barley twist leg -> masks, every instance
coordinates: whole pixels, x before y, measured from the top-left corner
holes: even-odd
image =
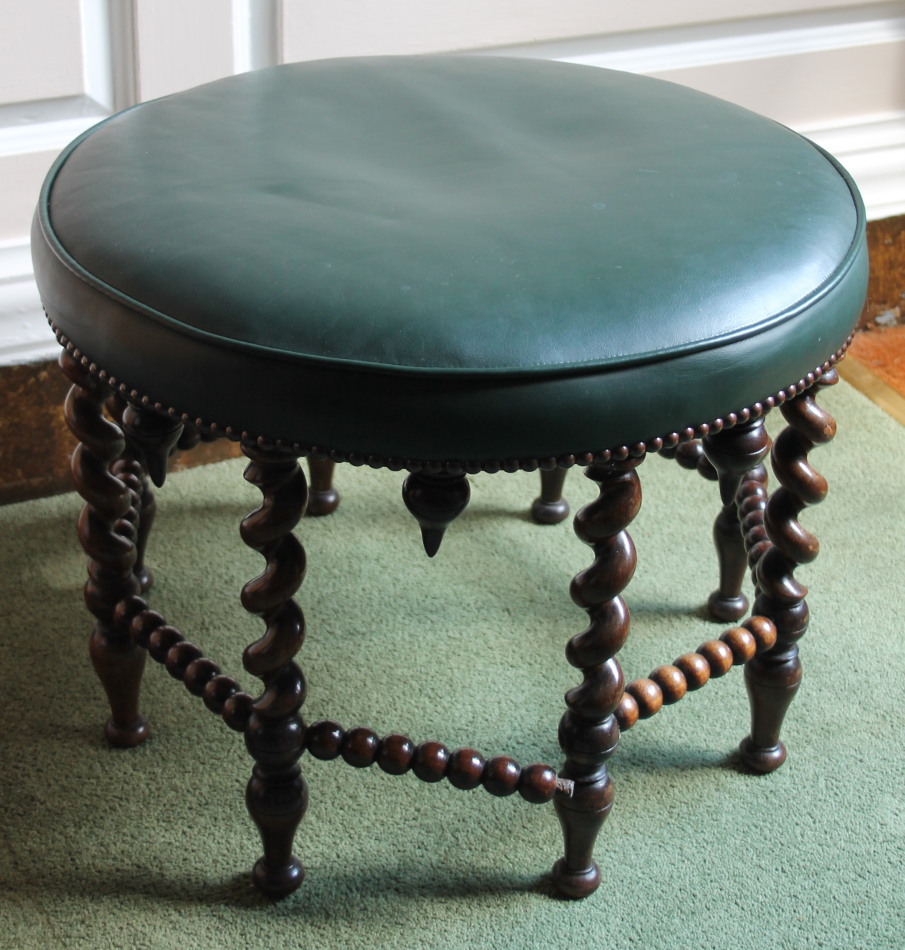
[[[107,696],[112,713],[105,726],[105,735],[112,745],[126,747],[138,745],[149,736],[147,720],[139,711],[139,694],[146,653],[134,645],[127,631],[120,631],[114,621],[114,607],[122,598],[139,593],[139,583],[134,573],[136,550],[134,541],[139,501],[134,480],[131,485],[110,470],[124,453],[125,441],[119,427],[105,418],[104,404],[111,394],[110,388],[90,373],[88,367],[66,352],[60,359],[61,368],[73,384],[65,402],[65,416],[68,426],[79,442],[72,456],[71,467],[75,487],[85,501],[78,523],[78,538],[89,557],[88,578],[84,592],[86,605],[96,619],[88,647],[93,665]]]
[[[588,611],[590,626],[570,640],[566,652],[570,664],[582,671],[583,682],[566,693],[567,710],[560,722],[559,741],[567,759],[559,776],[576,784],[571,797],[559,792],[554,801],[564,834],[565,854],[553,867],[553,880],[561,893],[572,898],[586,897],[599,886],[600,872],[592,854],[599,831],[613,804],[613,786],[606,763],[618,743],[619,729],[615,714],[624,690],[623,674],[615,656],[628,636],[630,614],[620,594],[632,577],[636,562],[635,548],[626,529],[640,509],[641,489],[635,468],[639,460],[631,459],[591,465],[586,474],[599,485],[599,498],[582,508],[575,517],[575,533],[594,550],[594,562],[574,578],[571,588],[572,601]]]
[[[126,450],[124,456],[116,465],[117,475],[135,477],[138,481],[136,490],[138,500],[136,542],[137,557],[134,572],[140,581],[142,592],[147,592],[153,584],[153,576],[145,561],[148,540],[156,516],[157,506],[151,483],[159,488],[164,484],[169,457],[183,433],[183,422],[166,415],[118,400],[108,400],[108,407],[117,419],[126,439]]]
[[[293,597],[305,574],[305,551],[291,532],[304,513],[307,491],[305,479],[296,459],[254,444],[242,446],[250,461],[245,473],[246,479],[262,491],[262,505],[243,520],[240,532],[245,543],[264,556],[267,563],[262,574],[245,585],[242,591],[242,606],[265,621],[265,634],[246,649],[242,660],[247,671],[263,680],[264,692],[254,703],[245,733],[246,747],[256,763],[246,791],[246,805],[261,834],[265,855],[256,863],[252,877],[259,890],[276,899],[294,891],[302,883],[304,868],[292,852],[294,835],[307,807],[307,788],[298,763],[304,748],[305,725],[299,711],[305,696],[305,679],[293,659],[304,639],[304,617]]]
[[[782,765],[788,753],[779,738],[783,720],[800,684],[801,666],[797,642],[808,629],[809,612],[806,600],[807,589],[794,575],[796,568],[815,559],[819,550],[818,540],[799,523],[798,516],[804,508],[822,501],[827,493],[827,482],[808,462],[808,453],[816,445],[828,443],[835,435],[835,423],[831,415],[816,404],[816,390],[821,385],[832,385],[838,378],[834,371],[827,374],[818,386],[802,393],[783,405],[782,412],[788,425],[776,440],[772,453],[772,464],[779,486],[767,502],[764,520],[768,543],[759,542],[755,573],[759,592],[754,607],[755,612],[773,619],[778,633],[776,646],[746,663],[745,676],[750,701],[752,721],[751,733],[741,744],[741,756],[747,766],[756,772],[770,772]]]

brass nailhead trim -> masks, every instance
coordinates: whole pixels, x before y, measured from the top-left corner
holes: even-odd
[[[446,473],[451,475],[546,470],[637,458],[679,445],[760,417],[810,388],[843,358],[854,337],[854,331],[835,354],[800,380],[761,401],[720,418],[632,445],[551,457],[476,461],[403,459],[366,454],[257,436],[231,426],[196,418],[153,400],[112,376],[83,354],[59,329],[48,314],[47,319],[59,343],[94,376],[109,386],[134,405],[150,409],[195,426],[204,433],[246,443],[253,443],[259,448],[322,461],[328,459],[360,466],[412,472]]]

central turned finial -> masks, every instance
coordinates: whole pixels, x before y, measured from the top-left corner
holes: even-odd
[[[402,494],[406,506],[416,519],[421,529],[423,545],[428,556],[432,557],[437,553],[447,527],[466,507],[470,498],[470,487],[465,474],[431,474],[419,472],[408,475],[403,485]]]

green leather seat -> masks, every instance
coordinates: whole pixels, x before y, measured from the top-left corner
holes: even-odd
[[[193,420],[350,456],[472,462],[569,456],[667,436],[764,402],[834,356],[846,343],[865,293],[864,212],[848,177],[828,156],[786,128],[722,101],[652,79],[574,65],[492,58],[426,57],[323,61],[241,75],[126,111],[91,130],[63,152],[47,180],[33,230],[36,272],[47,311],[56,328],[129,390]]]
[[[297,888],[304,872],[291,847],[308,798],[298,762],[303,753],[505,796],[553,803],[564,828],[565,854],[552,869],[555,887],[570,898],[590,895],[601,881],[592,846],[614,799],[607,764],[622,731],[743,663],[753,717],[740,760],[753,771],[770,772],[786,759],[779,729],[801,677],[797,642],[808,627],[808,606],[794,570],[817,554],[817,541],[796,520],[802,509],[823,499],[827,485],[808,463],[809,449],[832,438],[835,423],[816,402],[815,391],[832,382],[865,298],[867,267],[863,209],[855,187],[833,159],[794,132],[732,105],[661,81],[581,66],[479,57],[416,57],[319,61],[238,76],[128,110],[89,131],[64,151],[48,176],[34,220],[33,249],[38,284],[72,382],[66,418],[81,443],[72,457],[75,482],[86,502],[78,535],[91,559],[85,601],[95,620],[90,653],[111,705],[106,734],[115,745],[138,745],[149,733],[138,699],[145,650],[243,737],[255,764],[245,801],[265,844],[253,880],[275,898]],[[584,464],[601,492],[575,518],[575,531],[595,554],[569,591],[589,620],[565,650],[583,680],[567,693],[558,736],[566,761],[561,770],[461,749],[300,717],[306,682],[294,660],[305,631],[294,595],[304,575],[304,552],[292,533],[307,505],[301,457],[410,469],[402,494],[421,524],[428,554],[467,501],[470,472],[539,468],[555,477],[571,465]],[[151,583],[142,558],[154,507],[148,476],[161,484],[169,452],[185,430],[240,439],[264,502],[242,522],[242,539],[267,559],[265,571],[242,588],[242,605],[266,622],[266,633],[242,655],[246,670],[264,683],[260,696],[248,694],[139,596]],[[741,585],[750,566],[755,578],[754,616],[626,687],[616,655],[628,636],[629,614],[621,595],[636,566],[628,527],[641,505],[638,465],[648,452],[672,453],[718,479],[722,503],[715,530],[722,580],[710,608],[722,619],[741,620],[748,606]],[[777,405],[789,423],[772,450],[779,487],[767,500],[763,414]]]

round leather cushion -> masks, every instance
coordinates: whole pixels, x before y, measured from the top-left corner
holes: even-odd
[[[747,407],[796,382],[843,347],[859,314],[867,283],[863,209],[851,180],[828,155],[783,126],[722,101],[663,81],[590,67],[506,58],[437,56],[327,60],[248,73],[135,107],[100,124],[68,147],[49,174],[36,216],[33,245],[37,279],[49,316],[64,336],[126,388],[187,416],[257,435],[383,458],[478,460],[559,456],[652,439]]]

